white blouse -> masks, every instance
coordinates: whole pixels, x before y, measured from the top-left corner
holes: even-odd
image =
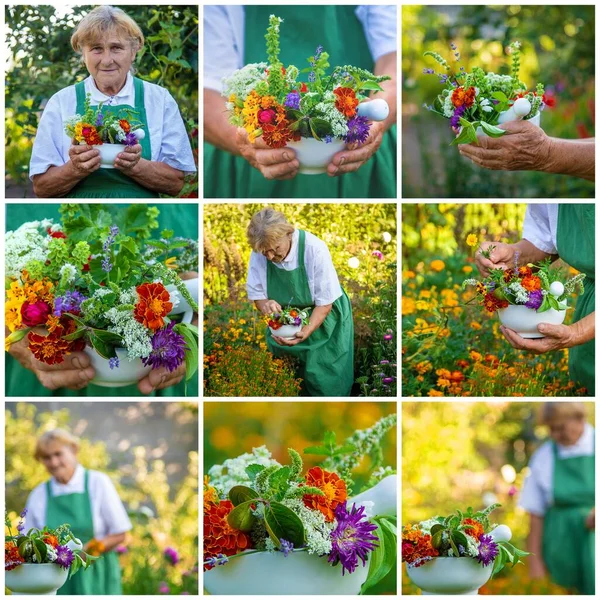
[[[557,237],[558,215],[559,204],[528,204],[523,226],[523,238],[531,242],[537,248],[549,254],[557,254]]]
[[[189,173],[196,171],[193,154],[184,123],[175,100],[166,89],[143,80],[144,92],[144,102],[151,144],[151,160],[165,163],[174,168]],[[64,132],[65,121],[77,113],[77,104],[75,86],[71,85],[61,90],[52,96],[45,106],[34,141],[30,165],[29,177],[32,181],[34,175],[45,173],[52,166],[61,166],[70,160],[68,154],[72,141]],[[135,97],[134,82],[132,75],[128,73],[125,85],[113,98],[110,104],[115,105],[125,104],[135,107]],[[111,98],[99,91],[91,75],[84,82],[86,94],[90,92],[92,107]]]
[[[548,441],[543,444],[533,453],[529,465],[529,473],[525,480],[519,499],[519,506],[527,512],[542,517],[552,505],[554,500],[554,456],[552,442]],[[586,423],[583,434],[575,444],[570,446],[557,445],[558,455],[560,459],[584,456],[592,456],[595,450],[594,443],[595,430],[591,425]]]
[[[103,539],[108,536],[123,533],[132,529],[132,524],[113,484],[108,475],[94,470],[88,470],[88,487],[92,512],[94,539]],[[47,492],[46,481],[36,487],[30,494],[26,503],[27,513],[25,524],[27,529],[32,527],[43,528],[46,524]],[[56,496],[75,493],[83,493],[85,489],[85,470],[82,466],[78,465],[71,480],[63,485],[51,477],[50,483],[52,494]]]
[[[328,249],[325,243],[309,232],[305,232],[305,245],[304,260],[311,297],[315,306],[323,306],[331,304],[338,298],[342,296],[342,290]],[[262,300],[269,299],[267,293],[267,259],[262,254],[252,251],[250,258],[247,283],[246,287],[249,300]],[[296,229],[292,236],[292,245],[289,253],[282,263],[271,263],[274,267],[288,271],[296,269],[298,265],[299,230]],[[291,305],[295,305],[292,299]]]

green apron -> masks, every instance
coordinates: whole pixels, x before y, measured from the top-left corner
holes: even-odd
[[[269,327],[266,332],[267,346],[276,357],[291,355],[299,360],[298,376],[302,378],[302,395],[315,396],[349,396],[354,380],[354,331],[351,304],[343,289],[343,295],[334,302],[331,310],[321,325],[304,341],[294,346],[280,346],[273,340]],[[271,261],[267,261],[267,296],[284,307],[290,305],[301,309],[314,308],[304,261],[305,239],[305,232],[299,229],[298,267],[292,271],[276,268]]]
[[[85,488],[84,493],[76,493],[57,496],[52,495],[50,481],[47,482],[47,498],[46,523],[48,527],[55,528],[65,523],[69,524],[74,535],[81,540],[84,545],[94,538],[93,519],[88,484],[88,471],[85,470]],[[63,585],[58,591],[58,595],[115,595],[122,594],[121,571],[118,558],[115,552],[111,551],[102,555],[86,570],[80,570]]]
[[[557,239],[557,248],[560,258],[568,264],[586,275],[583,283],[585,291],[577,300],[573,321],[576,322],[595,311],[595,207],[591,204],[575,204],[559,203]],[[589,396],[595,396],[595,339],[586,343],[569,349],[569,376],[578,385],[585,386]]]
[[[65,197],[70,198],[158,198],[159,194],[145,188],[117,169],[100,168],[78,183]],[[135,110],[137,120],[141,122],[146,135],[140,142],[142,149],[142,158],[151,161],[151,143],[145,108],[143,81],[134,77],[135,103],[135,108],[129,105],[122,105],[106,106],[105,112],[117,115],[119,119],[127,119],[129,111]],[[75,86],[77,101],[77,114],[83,114],[86,95],[84,82],[79,82]]]
[[[566,588],[575,588],[579,594],[591,595],[595,593],[595,531],[585,527],[585,519],[595,505],[595,455],[559,459],[556,444],[552,442],[554,455],[554,503],[544,517],[543,552],[543,559],[552,579],[558,584]]]
[[[119,397],[142,396],[135,385],[116,388],[110,388],[89,384],[86,388],[77,391],[64,388],[52,391],[42,386],[34,373],[25,368],[7,352],[5,352],[5,390],[8,397],[71,397],[92,396]],[[158,232],[164,229],[173,229],[176,236],[198,239],[198,210],[195,204],[160,204],[153,204],[160,209]],[[24,223],[33,219],[53,218],[56,222],[60,220],[59,204],[47,203],[49,204],[8,204],[6,210],[6,231],[14,230]],[[182,382],[176,386],[153,392],[149,397],[184,397],[186,385]],[[198,373],[187,383],[187,397],[198,396]]]
[[[380,147],[373,157],[356,172],[336,177],[298,174],[294,179],[285,181],[267,180],[242,157],[235,156],[204,143],[204,197],[211,198],[396,198],[396,125],[384,134]],[[331,71],[337,65],[351,65],[370,70],[374,67],[362,25],[354,13],[355,6],[251,6],[245,5],[245,35],[244,64],[266,61],[265,34],[270,14],[275,14],[285,20],[280,30],[280,58],[285,67],[293,63],[301,70],[308,66],[307,58],[313,55],[317,46],[321,44],[330,56]]]

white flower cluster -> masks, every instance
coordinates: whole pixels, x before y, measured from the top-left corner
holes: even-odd
[[[66,284],[70,283],[74,281],[77,275],[77,270],[75,266],[69,263],[65,263],[59,270],[59,274],[62,281]]]
[[[253,448],[252,453],[245,453],[235,458],[225,460],[222,465],[215,465],[209,469],[208,474],[210,479],[210,483],[218,492],[221,498],[226,498],[228,493],[231,488],[237,485],[248,485],[252,482],[244,470],[251,464],[258,464],[265,467],[276,466],[281,466],[276,460],[272,459],[270,451],[264,445],[258,448]]]
[[[478,102],[482,111],[487,112],[491,112],[493,111],[493,107],[490,102],[487,98],[484,98]]]
[[[46,262],[48,254],[48,246],[49,242],[52,238],[46,234],[45,229],[52,226],[52,221],[48,220],[41,221],[33,221],[22,224],[17,230],[7,232],[5,239],[5,274],[7,277],[18,278],[23,270],[30,261],[37,261]],[[44,227],[44,232],[39,231]]]
[[[444,101],[442,107],[443,115],[449,118],[453,116],[455,108],[452,102],[452,94],[451,90],[445,89],[442,94],[445,96]]]
[[[122,337],[124,346],[127,350],[129,360],[133,360],[137,358],[147,358],[152,351],[152,346],[148,332],[144,326],[136,320],[131,312],[125,310],[121,311],[116,308],[112,308],[103,315],[113,324],[108,327],[108,331],[118,334]]]
[[[508,286],[511,291],[515,294],[515,300],[517,304],[524,304],[528,302],[529,298],[529,294],[527,290],[522,286],[520,282],[513,282]]]
[[[430,530],[434,525],[439,524],[439,521],[435,518],[431,518],[431,519],[421,522],[418,525],[419,530],[421,530],[425,535],[430,534]]]
[[[304,525],[307,542],[306,546],[309,554],[315,554],[320,555],[329,554],[332,548],[331,533],[337,526],[337,521],[335,520],[331,523],[327,523],[323,514],[317,510],[312,510],[305,506],[303,500],[297,499],[284,499],[281,503],[293,511],[300,519]]]
[[[267,63],[262,62],[260,63],[251,63],[236,71],[231,76],[222,78],[223,88],[222,96],[229,97],[232,93],[239,99],[243,101],[247,98],[251,91],[255,89],[256,85],[262,81],[266,81],[267,77],[264,70],[268,67]]]
[[[46,543],[47,551],[47,557],[46,555],[47,562],[53,562],[56,560],[57,556],[56,550],[50,545]]]
[[[128,289],[122,290],[119,296],[119,300],[122,305],[126,305],[135,304],[138,302],[138,296],[137,291],[135,286],[133,286]]]
[[[316,112],[321,113],[319,116],[326,120],[330,124],[332,131],[332,135],[335,137],[342,138],[346,136],[348,132],[348,127],[344,115],[338,111],[334,104],[329,102],[320,102],[315,107]]]

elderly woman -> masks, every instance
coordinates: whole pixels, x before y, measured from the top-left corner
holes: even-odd
[[[27,527],[42,528],[46,525],[53,528],[65,523],[69,524],[75,536],[83,542],[85,551],[101,557],[91,569],[79,572],[67,581],[59,591],[58,595],[111,595],[122,594],[121,573],[117,555],[113,550],[125,540],[126,534],[132,527],[126,511],[111,480],[106,474],[86,469],[78,463],[77,456],[80,441],[74,436],[61,428],[44,433],[37,441],[34,455],[45,467],[52,478],[34,488],[27,501]]]
[[[541,339],[524,339],[514,331],[504,326],[500,327],[502,333],[514,348],[538,354],[569,348],[569,374],[572,381],[586,388],[588,395],[594,395],[595,390],[595,208],[593,204],[535,204],[528,205],[523,228],[523,239],[514,244],[484,242],[481,246],[482,251],[494,245],[489,260],[480,251],[476,255],[476,264],[482,275],[487,276],[492,268],[513,268],[515,264],[522,265],[538,262],[549,257],[560,258],[572,267],[585,274],[583,295],[578,298],[572,325],[554,325],[543,323],[538,326],[538,330],[545,335]]]
[[[149,198],[164,194],[176,196],[183,187],[185,173],[196,170],[190,145],[182,119],[175,101],[166,89],[132,76],[136,53],[144,46],[144,36],[139,26],[123,10],[109,6],[98,6],[79,23],[71,39],[72,48],[80,54],[90,76],[83,81],[60,91],[50,98],[42,115],[33,147],[30,169],[35,194],[39,197],[108,198]],[[100,153],[94,146],[74,144],[65,132],[65,122],[76,114],[83,114],[86,95],[90,95],[92,107],[102,103],[105,109],[119,118],[125,118],[133,111],[136,121],[142,123],[145,136],[140,143],[128,147],[115,158],[114,169],[100,168]]]
[[[543,444],[532,456],[519,504],[530,515],[530,530],[528,538],[528,550],[533,553],[528,559],[532,578],[542,578],[548,573],[557,584],[575,590],[577,594],[595,594],[595,432],[593,427],[587,423],[584,404],[577,402],[555,402],[543,404],[541,422],[549,427],[551,440]]]
[[[247,230],[247,235],[252,251],[250,259],[247,286],[248,297],[264,315],[277,313],[287,306],[310,310],[310,320],[292,340],[272,335],[268,328],[266,335],[268,347],[275,356],[293,356],[299,360],[298,376],[302,378],[303,394],[310,396],[349,396],[353,382],[354,345],[353,340],[354,329],[350,301],[341,287],[327,247],[324,242],[308,232],[294,228],[283,214],[271,208],[265,208],[253,216]]]

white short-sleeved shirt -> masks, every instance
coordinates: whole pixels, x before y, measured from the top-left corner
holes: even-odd
[[[204,55],[211,58],[204,64],[204,87],[222,92],[222,79],[244,66],[244,43],[245,15],[243,6],[225,5],[206,5],[204,9]],[[367,42],[374,62],[386,54],[397,51],[396,5],[360,5],[355,9],[355,14],[363,26]]]
[[[554,499],[553,491],[554,487],[554,456],[552,442],[548,441],[540,446],[532,455],[529,465],[530,472],[526,478],[519,500],[519,506],[529,513],[538,516],[544,516],[553,503]],[[559,459],[593,455],[595,450],[594,440],[595,430],[590,424],[586,424],[582,436],[574,445],[568,446],[557,445]]]
[[[305,232],[305,245],[304,260],[311,297],[315,306],[323,306],[331,304],[343,295],[336,271],[333,265],[330,253],[325,243],[309,232]],[[262,254],[252,251],[249,264],[248,277],[246,286],[248,298],[253,301],[268,299],[267,290],[267,259]],[[289,271],[298,268],[299,230],[296,229],[292,236],[292,243],[289,254],[282,263],[271,263],[277,268]]]
[[[143,80],[144,92],[144,102],[151,144],[151,160],[165,163],[174,168],[189,173],[196,171],[193,154],[184,123],[175,100],[166,89]],[[61,166],[70,160],[68,154],[72,141],[66,134],[64,130],[66,120],[77,113],[76,86],[72,85],[59,91],[50,98],[44,109],[33,145],[29,174],[30,180],[35,175],[44,173],[52,166]],[[135,107],[135,94],[133,75],[128,74],[124,87],[112,98],[100,92],[91,76],[84,80],[85,92],[91,94],[91,105],[95,106],[102,102],[113,105],[121,105],[125,104]]]
[[[132,524],[113,484],[108,475],[94,470],[88,470],[88,487],[92,512],[94,537],[100,540],[108,536],[123,533],[132,529]],[[26,518],[26,528],[36,527],[42,529],[46,524],[47,494],[46,481],[36,487],[28,497],[26,507],[28,512]],[[85,489],[85,470],[82,466],[78,465],[71,480],[67,484],[62,484],[51,478],[50,483],[52,494],[56,496],[75,493],[83,493]]]
[[[523,226],[523,238],[531,242],[537,248],[549,254],[557,254],[557,246],[558,204],[528,204]]]

